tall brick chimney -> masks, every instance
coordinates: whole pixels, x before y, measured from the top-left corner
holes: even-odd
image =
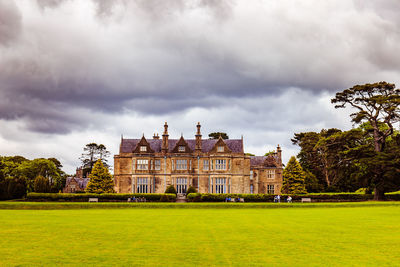
[[[282,152],[281,148],[278,143],[277,150],[277,158],[278,162],[277,162],[281,168],[282,166],[282,156],[281,158],[282,154],[281,156]]]
[[[168,136],[169,138],[168,131],[168,125],[166,121],[164,127],[164,132],[162,136],[162,151],[163,153],[167,153],[168,151]]]
[[[196,140],[195,151],[197,151],[201,152],[202,148],[202,137],[200,129],[201,127],[200,123],[199,121],[197,125],[196,128],[197,126],[197,131],[196,136],[195,134]]]

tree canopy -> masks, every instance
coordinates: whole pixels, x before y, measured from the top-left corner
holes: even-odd
[[[212,132],[214,133],[210,133],[209,136],[210,139],[219,139],[219,137],[220,137],[225,140],[225,139],[229,139],[229,137],[226,133],[222,132]]]
[[[57,159],[53,158],[46,159],[44,158],[39,158],[31,160],[25,158],[21,156],[0,157],[0,199],[6,199],[19,198],[27,193],[35,190],[35,179],[39,176],[43,177],[48,182],[49,186],[48,191],[53,192],[58,192],[64,188],[67,175],[61,170],[62,164]]]
[[[351,115],[352,122],[356,124],[360,124],[367,121],[371,127],[371,143],[374,153],[370,151],[369,155],[359,153],[358,157],[367,156],[363,159],[369,161],[369,165],[374,165],[372,172],[373,176],[371,182],[374,186],[376,200],[380,200],[384,199],[387,178],[385,174],[385,167],[394,162],[390,161],[381,161],[388,157],[388,153],[385,149],[390,137],[394,134],[394,124],[400,121],[400,89],[396,89],[394,84],[383,82],[378,83],[359,85],[354,86],[341,92],[336,93],[336,96],[331,101],[335,106],[335,108],[343,108],[349,106],[356,110]]]
[[[84,175],[85,177],[86,173],[91,173],[94,165],[96,161],[100,159],[106,167],[109,167],[108,162],[108,157],[110,156],[110,152],[106,149],[105,145],[101,144],[93,143],[88,143],[84,148],[84,154],[83,152],[80,158],[83,166],[84,171]]]
[[[392,135],[394,131],[394,123],[399,122],[400,118],[400,89],[395,89],[395,84],[391,84],[386,82],[380,82],[372,84],[358,85],[335,94],[337,95],[330,101],[335,104],[335,108],[345,108],[347,104],[357,110],[351,114],[352,121],[357,124],[368,121],[373,129],[373,134],[374,148],[377,153],[383,151],[386,143],[386,138]]]

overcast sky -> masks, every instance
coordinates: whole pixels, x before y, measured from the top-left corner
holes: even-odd
[[[284,162],[299,151],[290,141],[295,132],[318,131],[322,128],[350,129],[349,110],[335,110],[330,102],[335,93],[356,85],[385,80],[400,85],[400,1],[396,0],[309,0],[293,1],[277,0],[253,1],[225,0],[0,0],[0,155],[22,155],[29,158],[55,157],[61,160],[65,171],[73,174],[85,145],[90,142],[103,143],[113,154],[117,154],[121,135],[128,138],[152,137],[153,133],[162,133],[164,121],[169,122],[170,138],[194,138],[196,122],[201,122],[203,138],[213,131],[225,131],[232,138],[244,137],[245,151],[261,155],[282,145]]]

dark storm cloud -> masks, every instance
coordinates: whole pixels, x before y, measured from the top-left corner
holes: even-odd
[[[246,110],[245,102],[267,97],[278,97],[295,87],[317,97],[325,91],[333,92],[357,84],[394,77],[399,81],[400,55],[397,51],[400,38],[398,17],[394,15],[400,8],[394,1],[368,3],[364,1],[308,1],[294,2],[272,1],[248,3],[244,1],[182,0],[144,0],[126,1],[94,0],[90,1],[66,0],[39,0],[30,2],[0,0],[0,45],[13,42],[13,46],[0,47],[0,119],[21,120],[33,131],[61,133],[88,126],[89,122],[102,120],[93,114],[121,114],[132,112],[147,115],[158,115],[183,112],[193,108],[219,108],[235,104],[239,109]],[[260,105],[260,114],[267,113],[268,107]]]
[[[9,45],[12,41],[16,40],[20,33],[21,29],[21,15],[14,2],[5,0],[0,0],[0,45]]]

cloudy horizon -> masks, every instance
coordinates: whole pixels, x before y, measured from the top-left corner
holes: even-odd
[[[296,132],[319,131],[323,128],[338,128],[346,130],[352,127],[349,116],[350,110],[335,110],[330,100],[336,93],[357,84],[385,81],[400,85],[400,55],[397,50],[400,39],[400,4],[397,0],[374,1],[353,0],[255,1],[223,0],[89,0],[0,0],[0,155],[21,155],[29,158],[56,157],[61,161],[66,172],[72,174],[79,165],[79,158],[85,145],[91,142],[102,143],[114,154],[118,153],[121,134],[127,138],[153,137],[153,133],[162,133],[164,121],[168,121],[170,138],[194,138],[197,122],[201,122],[203,138],[207,138],[210,132],[224,131],[233,139],[244,137],[245,152],[261,155],[282,145],[284,163],[299,150],[289,141]]]

